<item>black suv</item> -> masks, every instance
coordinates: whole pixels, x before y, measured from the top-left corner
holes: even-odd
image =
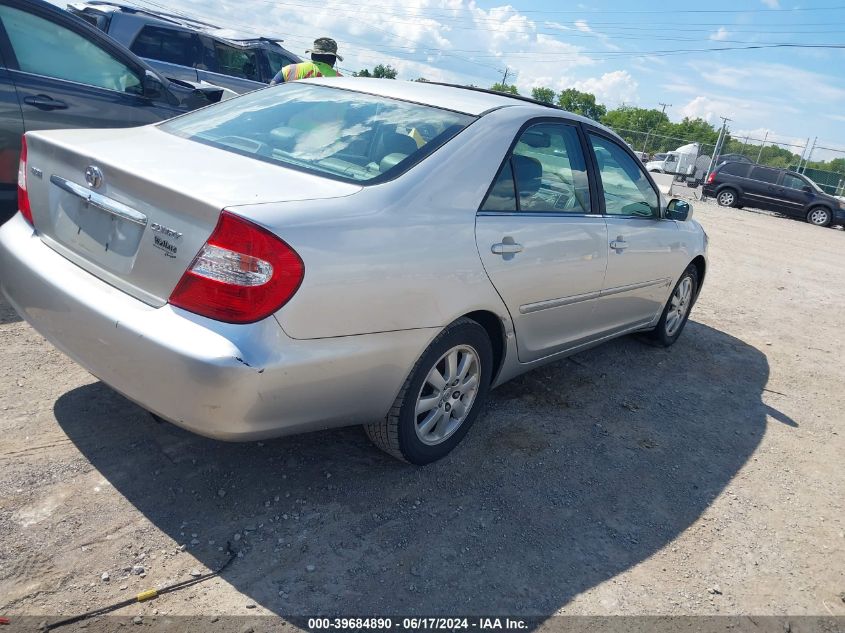
[[[715,197],[720,206],[737,207],[748,206],[777,212],[801,219],[818,226],[845,225],[845,202],[824,192],[814,182],[802,175],[794,172],[741,162],[728,162],[717,167],[709,176],[703,190],[704,196]]]
[[[104,31],[167,76],[189,81],[204,81],[241,93],[265,87],[282,66],[303,61],[298,56],[282,47],[277,39],[244,34],[180,15],[129,6],[102,0],[92,0],[88,2],[67,5],[68,11]]]

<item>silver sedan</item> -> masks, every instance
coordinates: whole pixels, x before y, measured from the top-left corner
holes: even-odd
[[[590,120],[527,100],[466,88],[420,83],[348,78],[306,81],[265,89],[152,126],[119,130],[66,130],[26,134],[19,176],[19,213],[0,229],[0,283],[4,296],[36,330],[103,381],[152,412],[196,433],[225,440],[249,440],[346,425],[363,425],[376,446],[399,458],[419,465],[443,457],[459,443],[479,414],[490,389],[524,372],[621,335],[642,331],[668,347],[680,336],[706,274],[706,235],[683,200],[666,201],[631,150],[614,133]]]

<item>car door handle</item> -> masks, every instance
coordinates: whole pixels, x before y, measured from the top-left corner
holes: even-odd
[[[67,109],[68,105],[63,101],[55,99],[46,95],[38,95],[34,96],[29,96],[24,98],[24,102],[29,105],[31,105],[43,110]]]
[[[624,240],[623,236],[618,236],[617,239],[610,242],[610,247],[618,252],[628,248],[628,243]]]
[[[521,244],[510,242],[512,243],[506,243],[498,243],[491,245],[491,253],[502,255],[507,254],[513,254],[521,252],[523,250],[523,246]]]

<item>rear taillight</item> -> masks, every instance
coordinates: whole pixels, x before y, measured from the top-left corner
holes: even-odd
[[[707,183],[710,184],[711,184],[714,182],[716,174],[714,173],[716,172],[711,172],[708,177],[707,179]]]
[[[27,188],[27,145],[25,135],[22,139],[18,176],[17,190],[18,204],[18,209],[27,221],[32,225],[34,225],[29,198]]]
[[[173,305],[213,319],[231,323],[252,323],[267,317],[287,303],[300,286],[304,276],[304,265],[298,254],[286,243],[268,231],[242,218],[223,211],[216,228],[181,279],[172,293],[169,301]]]

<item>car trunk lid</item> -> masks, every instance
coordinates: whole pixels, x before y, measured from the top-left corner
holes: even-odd
[[[330,198],[350,195],[360,190],[360,186],[322,178],[187,140],[150,127],[121,130],[65,130],[28,134],[28,190],[35,225],[44,243],[93,274],[150,305],[163,306],[182,275],[214,229],[223,209],[248,204]]]

